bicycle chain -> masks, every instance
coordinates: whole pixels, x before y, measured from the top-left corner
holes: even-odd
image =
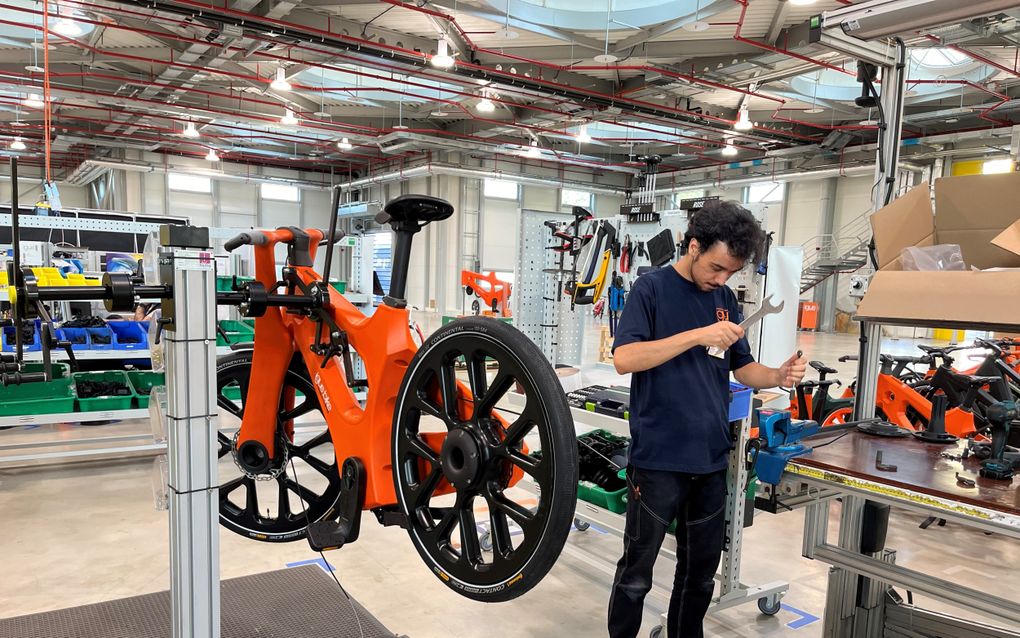
[[[254,474],[246,470],[239,462],[237,456],[237,441],[240,431],[239,429],[233,436],[231,452],[232,458],[235,464],[238,468],[246,477],[259,481],[272,481],[277,479],[285,471],[289,458],[289,451],[286,440],[279,441],[283,456],[282,461],[278,468],[272,469],[267,473]]]

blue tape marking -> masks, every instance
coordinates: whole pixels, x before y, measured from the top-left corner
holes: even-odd
[[[314,558],[316,559],[311,559],[294,562],[285,564],[287,568],[291,568],[311,564],[319,566],[324,572],[329,573],[335,571],[334,567],[322,558]]]
[[[787,627],[793,629],[798,629],[818,621],[820,618],[811,614],[783,603],[780,608],[790,612],[799,615],[800,617],[786,624]]]

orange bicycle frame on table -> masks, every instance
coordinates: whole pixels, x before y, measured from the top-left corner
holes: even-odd
[[[463,595],[483,601],[505,601],[526,592],[545,576],[563,546],[572,521],[577,482],[577,453],[570,412],[553,370],[530,339],[499,320],[477,317],[458,320],[440,329],[418,348],[412,338],[405,295],[412,236],[427,224],[450,217],[454,208],[441,199],[408,195],[391,201],[377,219],[394,230],[392,278],[389,293],[368,317],[328,284],[312,266],[325,236],[338,240],[333,217],[330,232],[292,227],[244,233],[224,244],[228,251],[246,243],[253,246],[256,278],[224,295],[255,321],[254,348],[222,358],[218,365],[218,405],[241,422],[233,440],[220,432],[220,458],[230,455],[241,476],[220,485],[220,522],[233,531],[262,541],[289,541],[307,537],[314,550],[334,549],[358,539],[362,510],[371,510],[383,524],[403,525],[426,564],[444,583]],[[327,429],[307,442],[297,442],[295,421],[314,410],[321,412]],[[293,459],[301,459],[327,483],[321,494],[300,481]],[[497,405],[511,388],[525,396],[522,412],[509,412]],[[257,488],[268,480],[278,483],[275,518]],[[537,484],[539,497],[511,489],[526,476]],[[275,255],[277,244],[288,245],[287,264],[278,278]],[[366,379],[354,379],[353,356],[363,361]],[[228,395],[231,388],[244,403],[240,406]],[[312,448],[329,452],[325,457],[311,455]],[[354,390],[368,390],[363,402]],[[291,495],[301,497],[297,513]],[[243,486],[244,501],[233,500]],[[333,250],[327,249],[326,270]]]
[[[467,270],[461,270],[461,284],[466,294],[471,295],[477,295],[493,313],[499,312],[504,317],[511,316],[509,301],[512,290],[511,284],[498,278],[495,272],[484,274]]]

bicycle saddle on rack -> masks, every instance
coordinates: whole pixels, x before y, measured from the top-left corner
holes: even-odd
[[[420,195],[403,195],[388,202],[381,213],[376,216],[376,221],[381,224],[390,223],[396,224],[409,223],[424,225],[434,221],[439,221],[449,218],[454,212],[454,207],[448,202],[439,198]]]

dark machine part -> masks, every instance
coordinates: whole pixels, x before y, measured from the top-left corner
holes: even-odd
[[[663,231],[649,239],[647,245],[649,259],[653,267],[661,266],[673,260],[676,253],[676,246],[672,234],[668,229],[664,229]]]
[[[854,101],[857,106],[861,108],[874,108],[878,106],[879,98],[873,83],[877,76],[878,68],[874,65],[859,60],[857,71],[857,81],[861,83],[861,96],[857,97]]]
[[[992,438],[990,457],[982,462],[980,473],[982,477],[998,480],[1011,480],[1020,465],[1020,453],[1006,452],[1006,445],[1012,423],[1020,416],[1017,405],[1014,401],[1003,401],[991,405],[986,410],[985,416],[989,423]]]
[[[883,451],[879,449],[876,453],[875,464],[875,468],[880,471],[895,472],[898,470],[898,466],[890,464],[883,463]]]
[[[568,404],[572,407],[585,409],[587,403],[590,396],[594,393],[601,390],[607,390],[608,386],[592,385],[575,390],[566,394]]]
[[[862,529],[860,549],[861,554],[874,554],[880,552],[885,548],[891,506],[868,500],[865,504],[862,513]]]
[[[608,492],[618,491],[626,487],[626,480],[618,476],[619,472],[626,464],[621,465],[618,461],[626,461],[630,443],[627,438],[617,436],[601,430],[597,430],[578,437],[579,480],[591,483]]]
[[[357,540],[360,532],[361,515],[365,497],[365,468],[361,460],[351,456],[343,462],[341,477],[341,491],[337,519],[325,519],[310,523],[308,527],[307,539],[311,548],[316,551],[338,550],[346,544]]]
[[[952,443],[958,440],[957,437],[946,432],[945,427],[945,418],[948,405],[949,399],[945,394],[937,394],[931,398],[931,415],[927,428],[913,433],[913,437],[928,443],[936,443],[943,444]]]
[[[590,411],[622,419],[628,419],[630,405],[629,388],[622,386],[613,386],[608,388],[594,392],[587,397],[585,408]]]

